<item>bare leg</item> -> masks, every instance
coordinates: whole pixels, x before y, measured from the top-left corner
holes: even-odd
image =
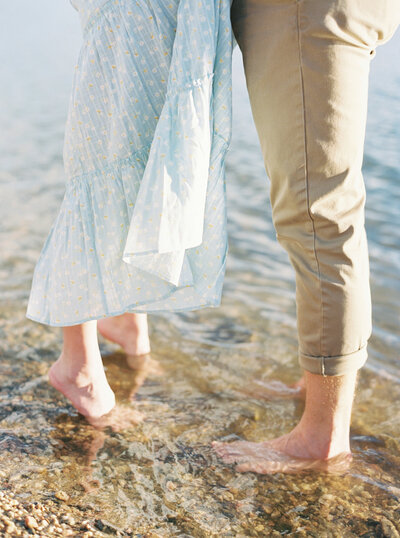
[[[103,337],[116,343],[121,346],[128,355],[138,356],[146,354],[150,352],[150,345],[148,331],[147,314],[143,313],[138,314],[130,313],[125,314],[104,319],[98,320],[98,330]]]
[[[97,418],[108,413],[115,406],[115,396],[108,383],[105,374],[98,345],[96,321],[90,321],[83,324],[63,328],[64,342],[62,353],[50,369],[48,375],[50,384],[69,399],[78,412],[89,418]]]
[[[304,412],[299,423],[290,433],[273,440],[256,443],[242,441],[231,443],[214,442],[213,446],[220,457],[227,463],[239,463],[237,471],[251,471],[261,473],[292,472],[310,468],[320,469],[330,467],[326,464],[331,463],[334,471],[336,462],[340,468],[351,460],[349,437],[352,405],[356,383],[357,371],[341,376],[324,376],[313,374],[309,372],[305,372],[306,390],[306,400]]]

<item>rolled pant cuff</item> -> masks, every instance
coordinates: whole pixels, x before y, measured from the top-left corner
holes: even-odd
[[[299,352],[299,362],[302,368],[312,373],[327,376],[335,376],[344,375],[359,369],[364,365],[368,357],[367,350],[367,344],[364,347],[352,353],[343,355],[322,357],[320,356],[312,356]]]

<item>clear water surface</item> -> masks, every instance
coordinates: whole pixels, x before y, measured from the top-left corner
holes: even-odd
[[[218,309],[151,317],[152,362],[133,364],[109,343],[101,342],[107,374],[121,406],[127,413],[140,412],[144,418],[137,426],[126,429],[113,425],[101,431],[87,424],[46,381],[46,371],[60,351],[61,331],[33,323],[24,317],[34,264],[59,206],[64,190],[62,158],[63,131],[74,66],[80,44],[79,20],[68,2],[15,0],[0,4],[0,358],[0,472],[2,484],[24,499],[51,498],[60,488],[70,494],[70,503],[101,515],[120,529],[133,528],[138,535],[173,536],[398,536],[400,516],[400,61],[400,34],[378,50],[372,65],[364,170],[368,196],[366,216],[370,250],[374,326],[368,363],[361,373],[354,408],[352,428],[353,465],[348,473],[342,476],[319,474],[260,476],[239,473],[221,464],[210,449],[210,441],[223,438],[268,439],[290,430],[301,415],[302,404],[293,400],[265,401],[249,391],[252,381],[276,378],[289,383],[298,377],[293,271],[282,248],[276,242],[268,196],[268,184],[250,112],[238,49],[234,57],[234,137],[227,165],[230,250],[222,304]]]

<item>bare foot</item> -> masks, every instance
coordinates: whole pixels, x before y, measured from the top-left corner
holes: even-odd
[[[288,385],[281,381],[277,380],[269,380],[265,381],[257,380],[252,381],[245,392],[246,395],[255,398],[260,398],[268,400],[283,399],[293,398],[304,399],[306,393],[305,380],[304,376],[299,380],[292,384]]]
[[[143,313],[137,314],[126,313],[122,315],[98,320],[97,327],[101,335],[105,338],[121,346],[128,355],[136,356],[150,353],[150,345],[148,332],[147,315]]]
[[[308,469],[314,469],[332,472],[342,472],[348,469],[351,460],[350,443],[349,438],[352,403],[357,379],[357,369],[343,375],[333,376],[325,376],[305,371],[306,396],[305,407],[300,421],[291,432],[274,440],[255,443],[242,441],[230,443],[213,442],[213,447],[221,458],[227,463],[238,463],[237,471],[251,471],[265,474],[279,472],[296,472]]]
[[[236,441],[232,443],[222,443],[214,441],[212,446],[225,463],[238,463],[236,470],[241,472],[250,471],[263,474],[280,473],[292,473],[310,469],[334,472],[342,472],[347,469],[352,458],[349,447],[346,441],[335,446],[327,444],[307,434],[303,426],[299,423],[291,432],[276,439],[255,443],[248,441]]]
[[[225,463],[238,463],[236,470],[240,472],[250,471],[262,474],[270,474],[279,472],[294,473],[306,470],[314,470],[340,473],[348,470],[352,457],[350,452],[344,445],[343,450],[338,449],[330,453],[315,444],[313,439],[306,439],[302,433],[298,425],[292,432],[271,441],[258,442],[238,441],[230,443],[212,442],[213,448]]]
[[[92,426],[100,431],[109,426],[114,432],[118,432],[136,427],[144,418],[143,414],[129,407],[127,407],[117,404],[110,412],[105,415],[98,418],[90,418],[88,420]]]
[[[69,399],[77,411],[89,419],[95,419],[103,416],[110,412],[115,405],[115,396],[107,381],[103,368],[96,368],[79,370],[74,374],[69,362],[62,353],[59,358],[51,367],[48,373],[48,378],[51,385]]]

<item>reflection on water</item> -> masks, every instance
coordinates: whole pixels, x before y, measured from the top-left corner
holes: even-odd
[[[270,387],[271,378],[290,384],[298,380],[294,278],[285,253],[276,242],[268,198],[268,184],[249,111],[239,54],[235,55],[234,139],[227,166],[230,252],[221,308],[151,317],[152,356],[140,361],[125,357],[111,344],[101,342],[107,374],[119,405],[106,424],[88,424],[47,381],[47,370],[60,351],[60,331],[27,321],[25,311],[34,264],[61,201],[63,190],[62,153],[63,131],[73,67],[80,41],[79,23],[69,5],[43,0],[40,5],[18,0],[0,7],[0,61],[8,84],[1,85],[0,145],[0,210],[1,214],[0,305],[1,400],[0,405],[0,476],[3,488],[12,490],[22,499],[50,499],[79,509],[89,518],[104,517],[110,526],[102,532],[112,533],[129,528],[148,536],[270,536],[295,533],[301,536],[398,536],[400,516],[400,211],[400,155],[399,47],[400,35],[380,50],[373,62],[370,107],[364,166],[367,189],[367,229],[370,245],[374,324],[368,363],[361,373],[354,409],[352,439],[354,459],[347,473],[338,475],[310,472],[299,475],[258,476],[240,473],[222,464],[210,447],[212,439],[269,439],[293,428],[302,411],[302,398],[262,399],[255,386]]]

